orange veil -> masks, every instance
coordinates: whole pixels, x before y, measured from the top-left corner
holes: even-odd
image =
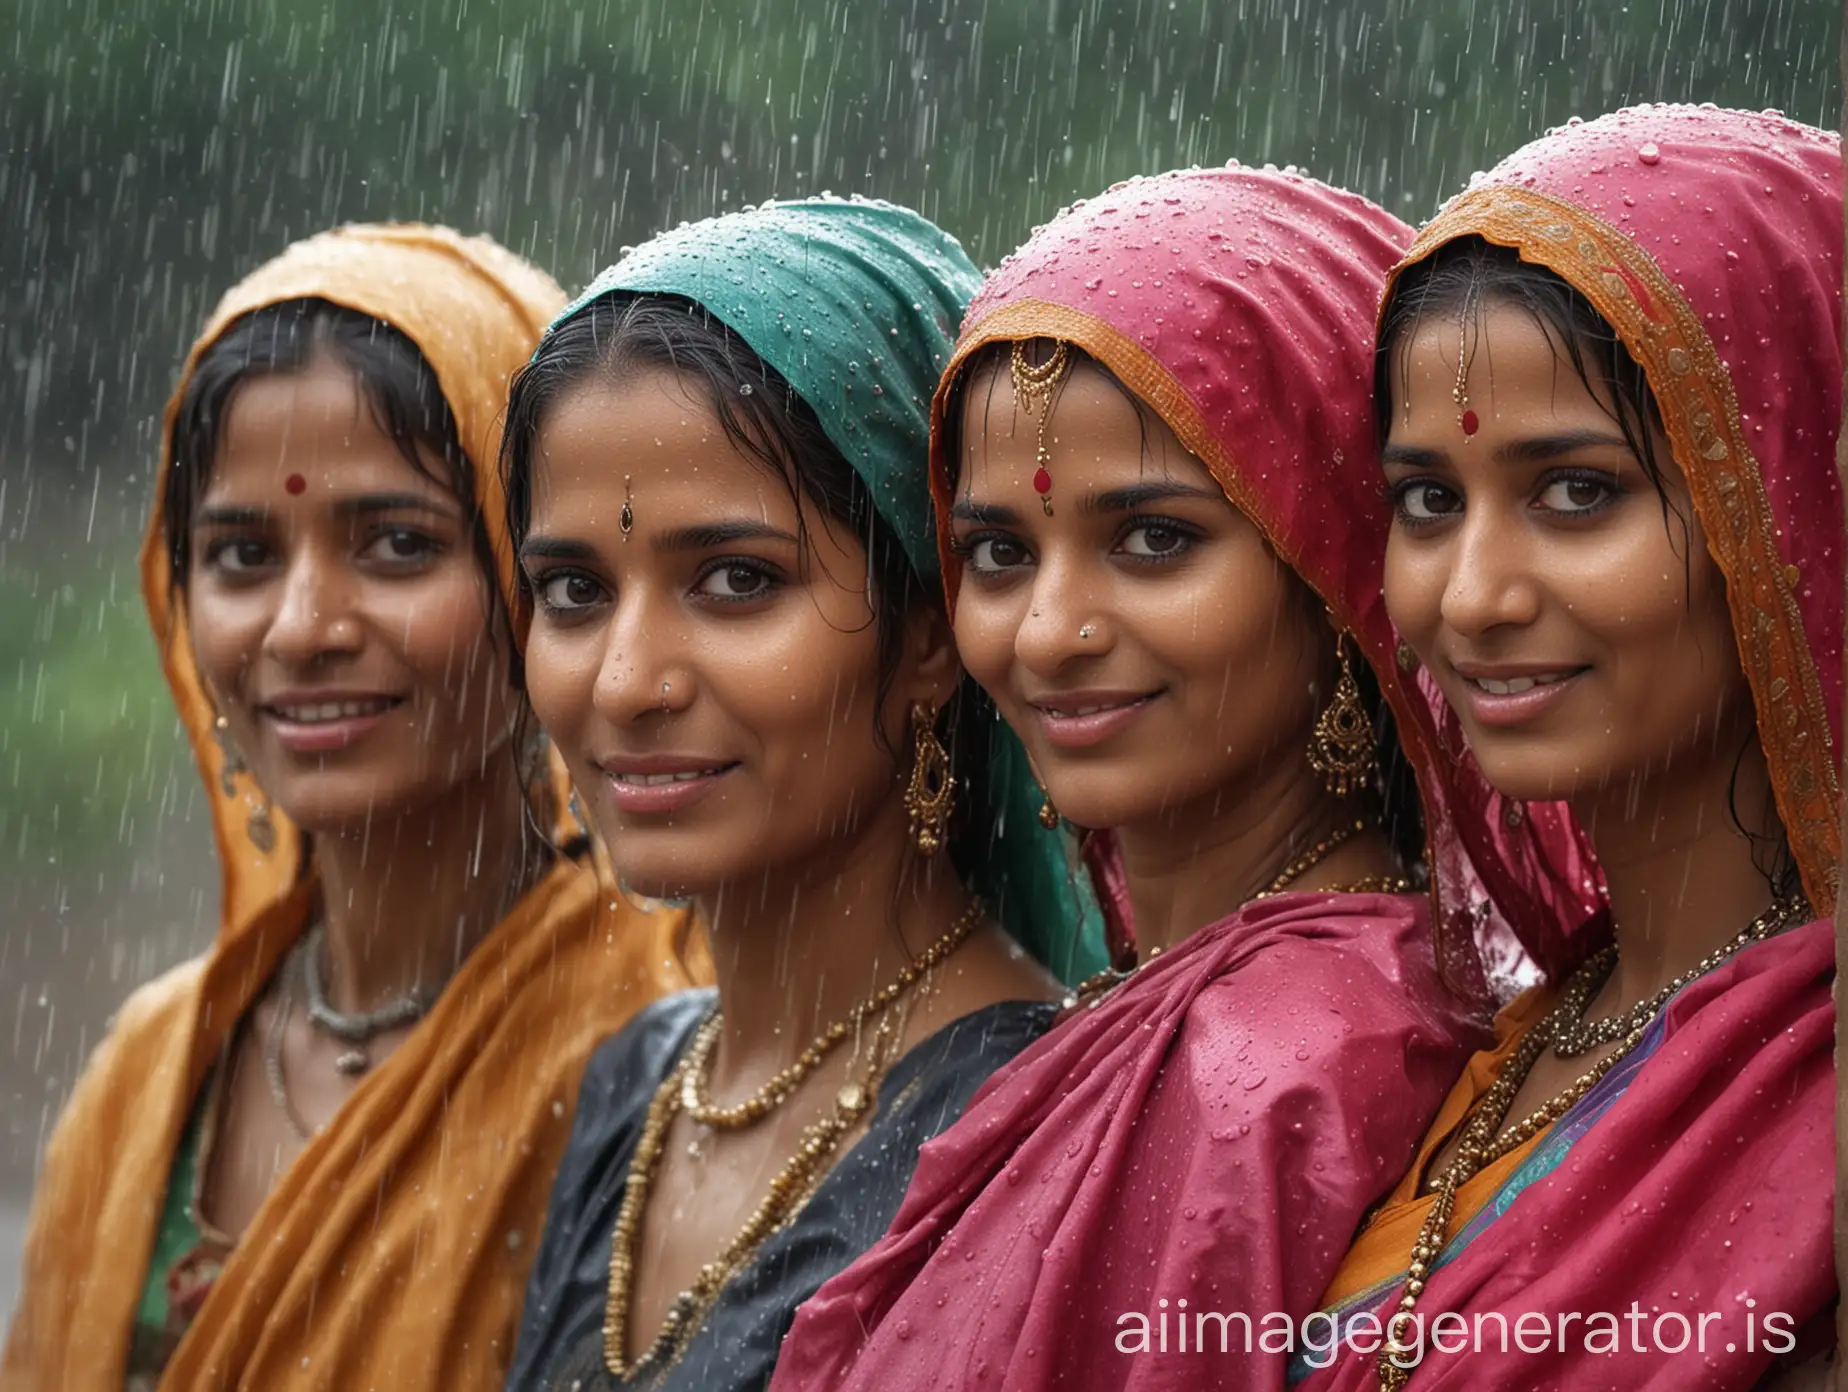
[[[633,909],[593,865],[561,859],[469,955],[432,1010],[292,1164],[246,1230],[165,1372],[162,1388],[499,1389],[512,1349],[523,1291],[557,1160],[569,1136],[578,1079],[591,1050],[651,998],[689,984],[684,914]],[[503,593],[511,598],[512,566],[496,464],[506,386],[565,297],[549,277],[490,241],[423,225],[349,226],[298,243],[227,293],[193,349],[168,408],[155,505],[141,555],[144,595],[173,696],[204,778],[223,875],[221,919],[213,948],[132,995],[84,1073],[45,1154],[28,1234],[22,1300],[0,1361],[2,1392],[120,1388],[175,1153],[213,1062],[305,927],[316,874],[303,837],[274,809],[274,844],[253,842],[244,792],[224,793],[211,704],[192,662],[182,596],[170,587],[161,513],[173,415],[198,357],[239,316],[266,305],[312,296],[377,317],[408,335],[435,371],[468,451]]]

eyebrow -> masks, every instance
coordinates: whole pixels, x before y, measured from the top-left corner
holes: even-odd
[[[666,551],[700,551],[743,541],[774,541],[795,545],[799,539],[787,531],[758,522],[741,520],[680,528],[658,535],[652,542],[655,549]],[[556,559],[586,561],[597,557],[597,548],[589,542],[534,533],[520,548],[521,559]]]
[[[192,525],[196,528],[213,527],[248,527],[261,525],[269,520],[271,513],[268,508],[233,506],[201,507],[195,514]]]
[[[541,559],[587,560],[594,558],[595,548],[585,542],[536,534],[528,537],[518,550],[521,561]]]
[[[671,530],[657,535],[652,542],[656,549],[666,551],[698,551],[742,541],[773,541],[796,545],[798,538],[789,532],[759,521],[738,520],[698,525]]]
[[[420,511],[455,520],[459,517],[456,510],[433,498],[416,493],[398,492],[362,495],[337,501],[334,508],[337,514],[350,517],[360,517],[395,511]]]
[[[1079,511],[1089,514],[1130,512],[1152,503],[1177,499],[1226,502],[1225,494],[1217,489],[1205,489],[1182,483],[1160,482],[1143,484],[1084,495],[1078,503]],[[1005,505],[983,503],[965,498],[956,501],[951,508],[951,520],[991,525],[1019,526],[1022,514]]]
[[[1206,489],[1178,482],[1153,482],[1086,495],[1079,502],[1080,511],[1090,513],[1128,512],[1152,503],[1179,499],[1221,502],[1227,502],[1224,492],[1217,489]]]
[[[950,510],[951,519],[980,525],[1019,526],[1022,515],[1014,509],[1004,505],[982,503],[970,498],[964,497],[956,499]]]
[[[1494,452],[1495,461],[1505,464],[1526,464],[1541,463],[1590,448],[1615,448],[1630,452],[1631,444],[1621,436],[1591,429],[1565,431],[1513,441],[1500,446]],[[1404,468],[1435,468],[1449,464],[1454,456],[1447,451],[1418,445],[1388,444],[1381,451],[1382,466]]]
[[[1614,447],[1628,452],[1632,446],[1623,437],[1596,430],[1582,429],[1513,441],[1499,447],[1495,452],[1496,460],[1506,463],[1537,463],[1593,447]]]
[[[415,493],[380,493],[341,499],[335,503],[335,512],[343,517],[356,518],[391,512],[420,511],[451,520],[459,520],[459,513],[435,500]],[[273,519],[273,510],[266,507],[220,505],[203,507],[195,514],[193,525],[197,527],[248,527],[264,525]]]

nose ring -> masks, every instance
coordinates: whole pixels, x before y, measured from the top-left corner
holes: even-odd
[[[1084,623],[1078,630],[1078,637],[1081,639],[1090,639],[1095,633],[1096,629],[1094,624],[1088,623]]]

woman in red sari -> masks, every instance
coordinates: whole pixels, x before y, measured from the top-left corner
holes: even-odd
[[[1233,169],[1172,174],[1121,186],[1052,222],[992,276],[971,307],[934,413],[933,484],[960,654],[1026,743],[1057,810],[1094,832],[1086,849],[1114,910],[1116,974],[988,1085],[955,1127],[928,1145],[888,1237],[805,1306],[783,1347],[775,1387],[812,1388],[1281,1386],[1291,1342],[1263,1317],[1308,1314],[1357,1224],[1391,1184],[1479,1032],[1482,977],[1461,854],[1427,707],[1402,680],[1378,585],[1388,517],[1378,482],[1369,387],[1373,312],[1408,231],[1372,204],[1294,174]],[[1408,877],[1421,801],[1444,895],[1418,893]],[[1371,722],[1388,708],[1398,728],[1380,771]],[[1505,856],[1484,858],[1487,877],[1515,883]]]
[[[1471,1061],[1401,1185],[1359,1238],[1332,1284],[1302,1385],[1323,1389],[1730,1389],[1807,1385],[1832,1337],[1832,913],[1837,891],[1844,517],[1833,451],[1841,409],[1842,166],[1839,139],[1777,116],[1664,105],[1564,127],[1518,152],[1447,207],[1422,234],[1388,294],[1380,341],[1388,478],[1395,506],[1385,580],[1391,614],[1451,706],[1447,734],[1507,797],[1564,796],[1592,839],[1607,883],[1614,939],[1558,988],[1532,991],[1502,1013],[1496,1048]]]

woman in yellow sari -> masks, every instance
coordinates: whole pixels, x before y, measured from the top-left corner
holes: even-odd
[[[224,887],[213,948],[131,996],[80,1081],[45,1155],[27,1241],[23,1295],[0,1366],[5,1391],[67,1388],[487,1388],[501,1385],[551,1180],[588,1053],[648,999],[687,983],[681,915],[633,910],[599,873],[515,683],[508,640],[509,555],[495,461],[506,384],[564,298],[550,278],[488,240],[420,226],[346,227],[299,243],[235,287],[212,314],[170,400],[141,577],[164,668],[207,786]]]

